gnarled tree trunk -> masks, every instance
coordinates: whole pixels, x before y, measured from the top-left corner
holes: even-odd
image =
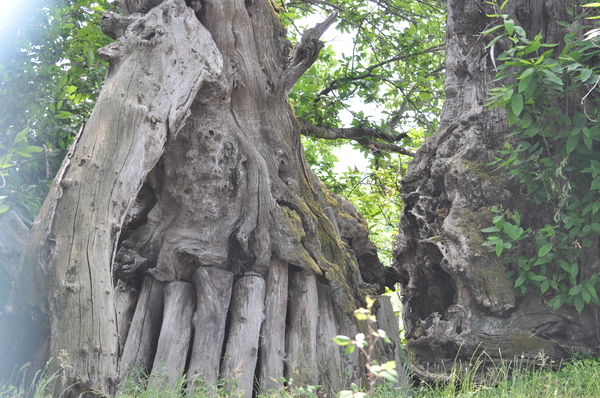
[[[439,131],[428,139],[416,155],[403,182],[402,195],[405,205],[395,250],[396,265],[403,274],[404,316],[409,361],[418,374],[427,377],[433,376],[424,369],[450,369],[457,359],[469,360],[483,350],[494,362],[523,356],[527,360],[535,360],[541,352],[555,360],[567,357],[574,351],[589,352],[599,345],[597,317],[590,308],[579,314],[572,307],[554,311],[545,302],[539,291],[529,290],[525,296],[517,297],[512,282],[504,277],[505,265],[484,243],[485,237],[481,230],[492,225],[492,207],[518,210],[531,225],[547,222],[549,213],[534,204],[517,184],[508,182],[488,164],[499,154],[510,131],[502,108],[486,108],[495,73],[490,50],[485,48],[488,41],[479,33],[493,26],[487,15],[498,11],[476,0],[449,0],[446,40],[446,99]],[[562,43],[564,31],[555,21],[568,21],[567,7],[572,5],[570,1],[512,0],[503,10],[532,37],[542,31],[546,43]],[[598,255],[596,251],[585,266],[593,270]]]
[[[102,29],[118,40],[100,51],[110,64],[108,77],[93,114],[70,151],[35,224],[22,262],[22,271],[11,301],[11,311],[25,326],[34,321],[46,345],[36,346],[29,359],[38,358],[34,368],[52,357],[50,371],[61,375],[54,380],[53,395],[112,395],[125,379],[151,373],[154,385],[173,385],[185,373],[192,392],[200,379],[210,384],[220,378],[235,379],[246,396],[251,397],[255,377],[261,389],[276,388],[272,381],[285,376],[302,383],[338,388],[361,377],[357,371],[349,381],[342,377],[348,367],[329,333],[356,333],[351,314],[367,294],[376,294],[396,280],[386,278],[364,222],[350,204],[328,192],[305,164],[299,137],[299,130],[286,96],[293,84],[315,60],[322,45],[317,39],[331,21],[308,31],[292,51],[271,2],[232,0],[193,2],[194,10],[181,0],[167,0],[161,3],[124,1],[121,8],[131,15],[106,14]],[[318,350],[335,354],[326,373],[320,372]]]

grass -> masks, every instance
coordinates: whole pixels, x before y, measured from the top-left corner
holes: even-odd
[[[600,397],[600,358],[581,358],[572,361],[557,371],[534,369],[521,369],[517,372],[510,371],[505,365],[489,370],[487,383],[476,381],[473,371],[461,372],[451,372],[450,382],[434,384],[422,383],[412,391],[414,398],[474,397],[483,398],[491,397],[522,398],[534,397],[539,398],[561,397],[576,398],[591,398]],[[146,389],[139,385],[130,385],[118,394],[117,398],[145,398],[186,397],[179,389],[156,391]],[[41,398],[43,394],[43,386],[28,387],[28,388],[0,385],[0,398],[11,398],[24,397],[27,392]],[[260,398],[318,398],[315,390],[297,388],[292,392],[284,391],[283,386],[280,391],[260,395]],[[194,398],[237,398],[238,394],[206,387],[202,387],[195,393]],[[373,396],[377,398],[391,398],[400,397],[400,394],[388,386],[378,385]],[[328,397],[338,397],[329,393]],[[42,380],[43,385],[48,380]]]
[[[499,367],[491,371],[497,373],[492,376],[494,383],[484,383],[475,381],[472,374],[460,375],[453,373],[451,377],[451,381],[443,385],[433,385],[425,383],[413,390],[414,397],[443,397],[474,397],[483,398],[492,397],[521,398],[530,397],[543,398],[550,397],[589,398],[600,397],[600,358],[582,358],[570,362],[557,371],[546,369],[522,369],[518,372],[511,372],[507,367]],[[508,375],[512,373],[512,377]]]

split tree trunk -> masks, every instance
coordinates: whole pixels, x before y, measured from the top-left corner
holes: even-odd
[[[201,379],[210,385],[219,378],[236,379],[238,389],[250,398],[255,376],[261,389],[279,387],[272,382],[285,375],[300,383],[339,389],[347,372],[355,382],[361,377],[357,356],[344,360],[331,340],[336,333],[355,334],[352,311],[363,303],[364,294],[376,294],[396,282],[377,260],[375,246],[368,240],[366,224],[348,203],[328,192],[306,166],[299,138],[299,130],[286,96],[291,86],[315,60],[323,44],[317,39],[332,20],[307,32],[292,52],[270,1],[212,0],[194,4],[196,13],[181,0],[161,2],[124,1],[121,8],[132,15],[106,14],[102,29],[118,40],[100,51],[110,63],[108,78],[93,114],[70,151],[33,228],[26,253],[21,260],[23,269],[12,299],[12,311],[25,319],[35,319],[49,348],[35,347],[39,363],[52,358],[50,370],[62,376],[53,383],[53,396],[110,395],[128,378],[151,374],[154,385],[176,385],[179,376],[186,373],[192,392]],[[333,354],[326,375],[320,371],[317,347]]]
[[[446,98],[439,131],[428,139],[416,155],[403,182],[402,196],[405,203],[395,250],[396,266],[403,274],[404,325],[406,330],[408,357],[414,370],[423,377],[434,377],[424,369],[451,369],[457,360],[470,360],[484,350],[485,356],[497,362],[517,356],[534,361],[541,353],[556,360],[567,357],[574,351],[590,352],[599,344],[597,317],[589,308],[579,315],[572,307],[553,311],[533,288],[523,297],[516,298],[512,283],[504,277],[505,266],[488,247],[481,244],[486,240],[480,229],[492,226],[493,206],[516,210],[530,219],[544,220],[545,213],[524,195],[520,187],[505,181],[487,165],[497,156],[510,132],[502,109],[486,107],[495,74],[490,52],[480,32],[490,28],[492,20],[485,15],[495,13],[493,8],[477,0],[449,0],[446,41]],[[546,43],[562,43],[564,31],[555,21],[568,21],[567,7],[573,6],[570,1],[512,0],[503,10],[532,37],[542,31]],[[600,254],[594,253],[592,263]]]

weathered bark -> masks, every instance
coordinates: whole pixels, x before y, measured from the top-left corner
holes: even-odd
[[[115,304],[117,320],[117,329],[119,336],[119,344],[121,352],[127,339],[135,311],[137,303],[139,292],[135,289],[120,282],[115,289]]]
[[[196,332],[195,334],[188,373],[190,392],[191,394],[200,380],[209,385],[215,386],[219,378],[219,370],[225,334],[226,321],[232,293],[233,283],[233,274],[228,271],[212,267],[199,267],[193,276],[197,294],[196,311],[193,321]]]
[[[339,329],[336,325],[335,321],[336,309],[332,299],[330,288],[322,283],[317,283],[318,301],[318,315],[316,333],[316,363],[319,379],[319,385],[329,386],[333,393],[342,390],[344,378],[342,363],[342,353],[331,337],[339,334]]]
[[[165,284],[150,277],[145,277],[136,308],[120,359],[120,363],[119,367],[121,381],[131,377],[135,380],[139,379],[143,373],[149,373],[152,368],[153,359],[159,336],[162,322],[162,317],[164,305],[164,295],[163,290]]]
[[[292,51],[271,2],[264,0],[246,2],[239,0],[206,1],[192,10],[181,0],[126,2],[122,6],[129,16],[105,15],[102,28],[118,41],[100,51],[111,64],[106,85],[89,122],[72,147],[34,228],[13,302],[15,313],[37,315],[51,350],[41,358],[62,356],[63,362],[53,367],[64,372],[64,384],[56,383],[55,396],[68,386],[67,397],[83,394],[112,394],[118,384],[147,372],[166,372],[170,383],[183,371],[193,392],[199,378],[213,384],[220,378],[235,378],[246,395],[252,394],[254,374],[261,389],[277,388],[272,382],[287,374],[297,384],[318,384],[321,380],[336,389],[344,385],[342,368],[351,369],[352,382],[361,378],[357,357],[339,360],[339,347],[326,376],[319,378],[316,347],[335,352],[328,339],[354,327],[352,313],[367,294],[375,294],[396,282],[395,274],[382,268],[364,222],[349,203],[329,193],[305,164],[299,137],[299,129],[287,98],[288,90],[317,57],[321,44],[317,38],[332,20],[308,32]],[[163,314],[163,287],[185,286],[187,302],[172,311],[167,297]],[[184,339],[166,336],[176,322]],[[194,327],[192,348],[187,348],[191,323]],[[137,289],[140,293],[132,316],[130,312]],[[319,299],[325,306],[319,322]],[[328,286],[317,294],[317,285]]]
[[[167,284],[164,288],[164,312],[160,335],[158,341],[150,380],[159,391],[161,387],[175,387],[177,383],[182,378],[184,371],[192,335],[192,317],[195,307],[195,292],[194,285],[190,283],[174,281]]]
[[[286,344],[288,357],[284,373],[286,379],[293,379],[297,385],[316,385],[319,375],[317,363],[317,342],[318,298],[316,277],[303,271],[295,271],[290,274],[289,295],[288,328],[286,332]]]
[[[486,165],[496,157],[510,132],[503,109],[486,107],[490,89],[496,85],[490,51],[480,33],[491,26],[486,14],[493,14],[493,9],[476,0],[449,0],[448,5],[446,56],[446,98],[439,131],[427,139],[410,165],[408,174],[403,181],[402,195],[405,205],[395,248],[396,266],[403,275],[404,322],[409,358],[416,373],[426,377],[431,376],[422,369],[450,369],[457,358],[468,360],[483,349],[489,358],[498,361],[517,355],[533,360],[541,352],[555,359],[565,358],[572,351],[589,351],[598,345],[596,318],[587,310],[580,314],[569,308],[554,311],[544,303],[544,299],[532,289],[523,297],[516,298],[512,283],[504,277],[505,266],[487,246],[482,245],[485,239],[481,229],[491,226],[493,206],[518,210],[530,225],[542,222],[548,215],[525,196],[519,186],[510,184]],[[508,3],[502,13],[507,13],[532,37],[542,31],[547,42],[562,43],[562,29],[555,21],[570,20],[565,8],[572,5],[570,1],[515,0]]]
[[[259,333],[263,318],[265,291],[265,281],[261,276],[250,273],[245,275],[237,281],[233,294],[229,321],[230,325],[226,349],[221,366],[222,378],[231,386],[236,388],[246,398],[251,398],[253,394],[253,384],[258,352]]]
[[[272,377],[274,375],[284,375],[284,363],[286,356],[285,340],[286,332],[286,321],[288,301],[288,268],[287,264],[277,261],[273,261],[269,270],[266,282],[265,305],[265,319],[262,326],[261,335],[261,341],[259,355],[260,359],[259,370],[260,391],[265,393],[271,390],[278,390],[281,386],[280,381]]]

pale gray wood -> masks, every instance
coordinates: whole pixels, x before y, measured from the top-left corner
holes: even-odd
[[[295,271],[289,275],[289,293],[288,320],[286,336],[286,350],[288,354],[288,360],[285,372],[286,379],[294,378],[294,385],[304,386],[309,385],[317,385],[319,378],[316,353],[317,347],[318,299],[316,276],[308,274],[304,271]]]
[[[279,390],[283,385],[279,378],[284,377],[284,363],[286,355],[285,348],[286,315],[288,302],[287,298],[288,294],[288,265],[280,261],[272,260],[267,277],[266,285],[265,308],[265,318],[261,330],[261,336],[259,353],[260,361],[258,376],[260,392],[267,392],[270,390]]]
[[[196,295],[193,283],[177,281],[168,283],[164,289],[164,309],[161,329],[151,374],[151,386],[159,390],[165,387],[175,387],[183,375],[192,336],[192,317],[195,307]]]
[[[227,270],[211,267],[199,267],[194,274],[194,282],[196,290],[196,311],[193,317],[194,335],[191,357],[187,373],[189,394],[192,395],[199,381],[206,383],[211,386],[217,385],[224,342],[226,321],[232,293],[233,281],[233,274]]]
[[[342,361],[342,353],[344,348],[337,345],[333,340],[334,337],[340,334],[335,315],[336,309],[336,305],[333,300],[331,287],[322,283],[317,283],[318,297],[318,310],[319,308],[317,327],[317,344],[316,349],[319,378],[319,384],[327,387],[331,394],[337,393],[344,387],[350,387],[344,385],[344,379]]]
[[[398,376],[396,386],[406,396],[412,396],[410,391],[411,381],[409,377],[399,354],[399,350],[401,349],[399,335],[399,325],[389,296],[382,295],[377,297],[378,307],[375,314],[377,319],[374,329],[381,329],[385,331],[387,336],[391,339],[392,343],[390,344],[381,341],[378,345],[375,356],[380,364],[392,360],[396,362],[396,369]]]
[[[240,278],[235,284],[229,317],[229,334],[227,339],[225,353],[221,367],[221,377],[230,387],[235,386],[238,396],[246,398],[251,398],[253,394],[253,384],[258,351],[259,334],[264,315],[265,281],[260,275],[248,274]]]
[[[127,338],[137,303],[139,292],[135,289],[127,285],[120,280],[115,288],[115,303],[117,319],[117,330],[119,334],[119,338],[120,350],[122,351]]]
[[[26,245],[29,234],[29,229],[14,211],[10,210],[0,218],[0,268],[4,269],[11,282],[17,280],[20,256]]]
[[[156,348],[163,316],[164,296],[163,290],[165,283],[157,280],[150,276],[145,277],[127,339],[124,346],[120,361],[120,375],[122,383],[129,378],[133,378],[133,381],[137,381],[141,377],[142,373],[148,373],[152,367],[152,362]]]
[[[344,386],[347,387],[354,383],[360,386],[365,377],[364,356],[356,349],[352,354],[342,354],[342,364],[344,379]],[[342,335],[354,339],[356,335],[359,331],[353,314],[347,314],[335,308],[335,314],[336,324],[339,329],[336,335]],[[345,348],[341,350],[344,352]]]

